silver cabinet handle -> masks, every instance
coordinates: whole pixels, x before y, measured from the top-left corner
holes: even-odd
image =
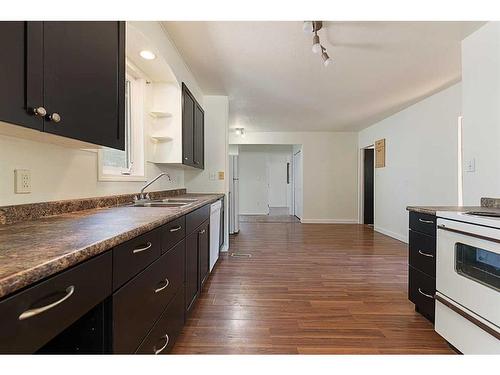
[[[53,122],[55,123],[59,123],[61,120],[61,116],[57,113],[55,112],[53,113],[48,116],[48,120]]]
[[[170,229],[170,232],[175,232],[180,230],[181,228],[182,230],[182,226],[178,225],[180,226],[175,227]]]
[[[421,288],[418,288],[418,292],[424,296],[431,299],[435,299],[433,298],[435,297],[422,291]]]
[[[418,250],[418,252],[419,254],[427,257],[434,258],[434,255],[427,253],[423,252],[420,250]]]
[[[42,313],[53,308],[54,307],[60,304],[66,300],[71,297],[71,296],[74,292],[75,288],[72,284],[71,286],[67,287],[65,291],[66,291],[66,295],[62,298],[48,305],[42,307],[31,309],[25,311],[19,315],[18,320],[24,320]]]
[[[154,290],[155,293],[157,293],[163,290],[169,286],[169,281],[167,277],[164,281],[165,283],[165,285],[161,287]]]
[[[428,224],[434,224],[434,221],[430,220],[425,220],[420,218],[418,219],[419,221],[420,222]]]
[[[33,109],[33,114],[38,117],[44,117],[47,113],[46,109],[43,107],[41,106]]]
[[[166,340],[165,344],[160,348],[158,349],[156,349],[156,346],[153,348],[155,356],[156,355],[160,353],[168,346],[169,342],[169,336],[170,335],[166,334],[161,338]]]
[[[205,233],[207,231],[204,229],[200,231],[199,234],[201,235]]]
[[[134,249],[133,251],[134,255],[135,253],[139,253],[147,250],[150,248],[151,248],[152,244],[151,242],[147,242],[146,246],[139,248]]]

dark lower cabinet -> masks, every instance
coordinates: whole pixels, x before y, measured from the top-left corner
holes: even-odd
[[[197,229],[186,238],[186,312],[190,312],[197,298],[208,275],[209,271],[209,220],[205,220]]]
[[[125,116],[125,22],[55,22],[0,22],[0,42],[5,52],[0,60],[0,73],[2,77],[2,85],[0,89],[0,120],[22,126],[78,140],[124,150]]]
[[[209,274],[209,204],[151,231],[140,235],[100,255],[0,301],[1,330],[0,341],[0,354],[21,353],[87,354],[110,353],[130,354],[135,353],[160,354],[170,351],[185,322],[186,315],[192,308]]]
[[[434,316],[435,302],[434,297],[436,289],[436,217],[432,215],[415,212],[410,212],[409,217],[409,234],[408,297],[415,305],[415,310],[434,323]]]
[[[175,340],[180,333],[184,324],[184,293],[179,291],[154,326],[150,332],[141,344],[136,352],[138,354],[166,354],[171,350],[175,342]]]

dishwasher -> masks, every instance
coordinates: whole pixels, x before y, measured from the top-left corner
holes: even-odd
[[[221,200],[218,200],[210,206],[210,254],[209,258],[210,270],[211,273],[217,261],[219,256],[219,251],[220,225],[221,205],[222,207]]]

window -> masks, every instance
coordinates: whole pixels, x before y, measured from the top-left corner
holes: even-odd
[[[135,77],[131,74],[127,73],[125,84],[125,151],[108,148],[104,148],[99,151],[99,181],[145,181],[144,164],[144,129],[143,122],[144,90],[145,80],[139,77]]]

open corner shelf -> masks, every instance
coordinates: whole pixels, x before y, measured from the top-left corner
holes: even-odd
[[[172,117],[172,115],[170,112],[158,110],[152,110],[149,112],[152,117],[157,118],[165,118]]]

